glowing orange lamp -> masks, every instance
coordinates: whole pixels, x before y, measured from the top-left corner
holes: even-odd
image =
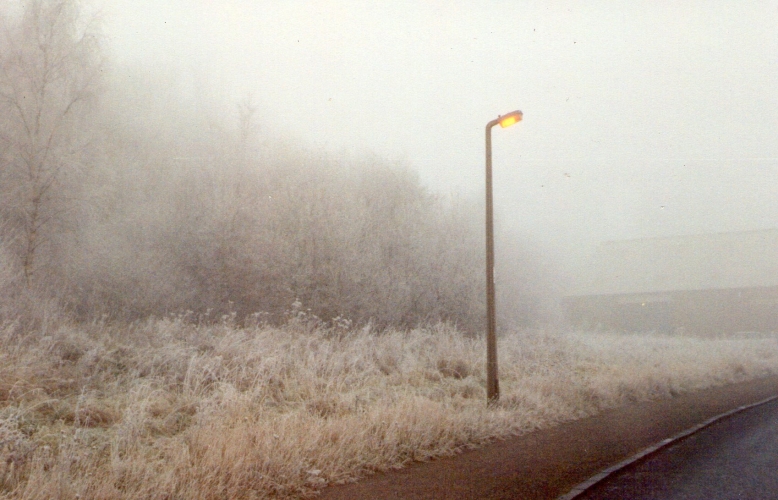
[[[499,124],[502,128],[506,128],[517,123],[522,120],[523,116],[522,112],[517,110],[508,114],[499,117]]]

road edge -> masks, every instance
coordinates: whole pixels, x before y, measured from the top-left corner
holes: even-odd
[[[605,469],[573,487],[570,491],[556,498],[556,500],[573,500],[611,475],[687,437],[708,427],[714,423],[730,416],[755,407],[763,405],[778,399],[778,395],[776,395],[748,405],[743,405],[710,418],[697,425],[691,427],[644,449],[624,460],[612,466]]]

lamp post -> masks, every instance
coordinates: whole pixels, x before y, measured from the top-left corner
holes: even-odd
[[[486,293],[487,315],[487,404],[496,403],[499,399],[499,390],[497,356],[495,288],[494,275],[494,241],[493,218],[492,172],[491,129],[498,124],[504,129],[522,120],[523,112],[516,110],[491,121],[486,124]]]

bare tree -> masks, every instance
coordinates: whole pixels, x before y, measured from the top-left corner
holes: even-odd
[[[77,177],[81,168],[79,157],[84,119],[97,92],[102,71],[102,63],[98,37],[92,22],[82,23],[78,2],[72,0],[33,0],[26,5],[20,18],[15,19],[11,13],[0,13],[0,140],[0,215],[13,230],[16,252],[21,261],[25,281],[29,286],[35,272],[41,247],[50,242],[53,231],[72,207],[75,193],[69,187],[77,186]]]

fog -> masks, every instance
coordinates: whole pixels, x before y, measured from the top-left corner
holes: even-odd
[[[733,393],[778,371],[778,140],[778,3],[735,3],[553,2],[222,0],[0,0],[0,498],[311,498],[322,488],[478,446],[612,408],[732,383]],[[494,127],[496,330],[487,316],[485,266],[484,126],[518,108],[525,119],[509,128]]]
[[[778,9],[774,2],[686,2],[682,5],[660,2],[492,2],[487,5],[459,1],[393,2],[381,5],[341,1],[181,1],[115,0],[102,4],[104,27],[116,60],[176,74],[182,89],[203,101],[229,106],[249,96],[257,105],[261,127],[300,143],[336,151],[369,152],[408,163],[432,189],[442,193],[480,193],[483,188],[483,127],[499,114],[521,108],[525,121],[510,129],[494,131],[496,210],[503,224],[564,255],[583,255],[602,240],[774,227],[778,224],[778,197],[773,186],[778,164],[778,100],[773,89],[778,88]]]
[[[407,326],[443,320],[479,332],[483,317],[483,213],[484,125],[498,115],[521,108],[525,119],[514,127],[493,131],[498,299],[501,324],[536,325],[559,318],[556,299],[597,244],[607,240],[772,228],[778,226],[778,202],[773,181],[778,165],[777,118],[778,6],[767,4],[696,3],[679,6],[632,2],[587,5],[503,2],[476,6],[460,2],[397,2],[373,7],[360,2],[133,1],[38,0],[26,3],[1,2],[0,109],[0,291],[10,301],[0,301],[0,321],[23,309],[40,324],[41,304],[56,303],[82,319],[100,316],[135,318],[168,314],[283,320],[302,313],[322,320]]]

